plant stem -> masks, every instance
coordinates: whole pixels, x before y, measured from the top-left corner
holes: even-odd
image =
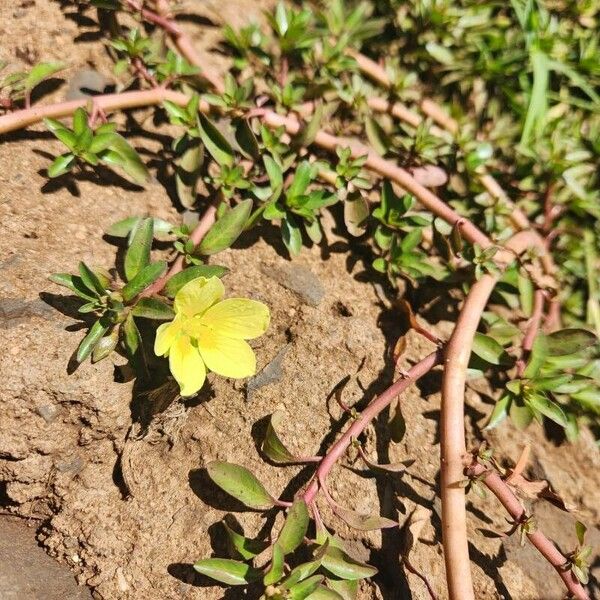
[[[442,532],[449,596],[450,600],[474,600],[469,559],[464,488],[460,485],[464,477],[464,459],[466,452],[464,428],[464,395],[466,372],[472,349],[473,341],[481,316],[500,275],[485,274],[471,288],[461,310],[452,335],[446,347],[442,388],[442,406],[440,419]],[[518,254],[531,246],[543,247],[543,241],[532,231],[524,231],[514,235],[506,245],[506,249]]]
[[[380,395],[375,398],[330,449],[321,461],[313,479],[303,495],[304,500],[309,504],[313,501],[321,486],[334,465],[345,452],[353,439],[360,435],[373,419],[378,415],[401,393],[435,366],[441,363],[443,350],[439,349],[424,358],[407,371],[407,375],[398,379]]]
[[[582,585],[567,568],[568,560],[548,538],[541,531],[537,530],[527,534],[529,540],[549,563],[553,566],[565,584],[570,594],[578,600],[589,600],[589,596]],[[526,512],[517,498],[505,481],[494,471],[489,470],[481,464],[475,463],[466,469],[468,476],[472,478],[478,477],[498,499],[517,523],[523,523],[527,517]]]
[[[212,203],[206,210],[190,235],[190,240],[196,245],[198,245],[215,222],[217,207],[217,203]],[[154,295],[160,292],[164,287],[170,278],[182,271],[185,266],[185,262],[184,255],[180,254],[174,262],[168,272],[143,291],[139,297],[146,297]]]
[[[412,194],[429,210],[452,225],[462,219],[461,231],[466,239],[485,248],[492,245],[491,240],[472,223],[459,215],[442,200],[425,187],[417,182],[413,176],[404,169],[381,157],[367,146],[358,142],[337,137],[320,130],[316,135],[313,143],[330,151],[334,151],[338,147],[350,147],[354,158],[367,155],[365,167],[393,181]],[[284,126],[289,135],[295,135],[302,129],[300,124],[295,118],[283,116],[269,110],[265,110],[262,116],[263,123],[273,128]]]
[[[510,205],[512,210],[509,219],[518,230],[530,228],[530,222],[526,215],[514,205],[497,181],[490,174],[482,174],[479,179],[483,186],[491,196]],[[394,116],[416,127],[422,122],[422,118],[400,103],[391,104],[384,99],[376,98],[370,98],[367,102],[371,109],[380,112],[389,112]],[[425,98],[420,101],[420,108],[424,114],[431,118],[439,125],[455,136],[459,130],[459,123],[447,114],[442,107],[430,99]],[[384,68],[374,61],[360,53],[352,50],[346,52],[356,60],[360,70],[385,88],[391,88],[392,83]],[[437,135],[439,131],[432,128],[431,132]]]
[[[161,104],[165,99],[179,105],[186,105],[190,98],[183,93],[158,87],[155,89],[94,96],[93,101],[97,109],[107,112]],[[89,98],[62,102],[54,104],[38,106],[13,112],[0,117],[0,134],[2,134],[21,129],[47,118],[59,118],[68,116],[74,113],[76,109],[87,106],[93,99]],[[210,108],[207,103],[201,102],[200,107],[201,112],[208,112]]]
[[[184,56],[189,63],[201,69],[201,76],[205,79],[221,94],[224,88],[221,79],[209,70],[202,68],[203,61],[190,38],[174,20],[164,15],[158,14],[143,7],[140,3],[135,0],[125,0],[125,2],[132,11],[138,13],[147,21],[160,27],[171,36],[180,53]]]
[[[529,320],[522,343],[522,354],[517,363],[517,373],[520,378],[525,370],[527,356],[533,348],[533,344],[539,330],[543,314],[545,299],[545,295],[543,290],[539,289],[535,291],[534,300],[531,318]]]

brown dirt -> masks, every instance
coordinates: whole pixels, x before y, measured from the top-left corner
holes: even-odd
[[[229,293],[258,298],[271,305],[273,317],[271,329],[255,346],[261,369],[287,344],[281,380],[256,390],[248,402],[244,384],[214,377],[196,400],[172,403],[144,432],[132,420],[132,384],[113,381],[119,367],[108,361],[66,372],[73,352],[83,332],[75,316],[76,304],[46,280],[51,272],[73,270],[80,258],[97,265],[113,265],[116,249],[102,240],[102,231],[110,224],[131,214],[150,214],[175,220],[176,214],[165,188],[156,181],[143,191],[110,176],[97,181],[79,179],[73,189],[47,183],[43,172],[60,146],[40,126],[5,139],[0,146],[0,327],[3,339],[0,426],[0,499],[6,512],[38,522],[38,539],[50,554],[71,568],[79,583],[91,586],[94,596],[105,600],[243,597],[237,589],[229,595],[193,573],[190,563],[224,549],[218,524],[229,503],[209,482],[201,468],[212,459],[224,459],[248,466],[274,492],[290,498],[310,472],[267,466],[255,450],[265,417],[278,408],[290,415],[283,432],[291,447],[305,454],[316,452],[332,427],[339,433],[340,410],[327,400],[335,386],[348,375],[353,376],[343,394],[347,404],[371,397],[390,383],[389,350],[401,332],[398,316],[378,290],[361,275],[365,265],[348,257],[346,240],[329,232],[330,251],[309,248],[293,264],[308,267],[326,290],[316,307],[274,280],[272,267],[291,268],[279,243],[271,239],[222,253],[217,259],[232,269],[225,282]],[[381,511],[404,521],[418,504],[434,509],[434,516],[422,533],[411,560],[428,577],[440,598],[444,597],[444,574],[437,515],[439,373],[433,373],[402,396],[402,410],[407,423],[407,435],[399,445],[388,444],[383,418],[369,434],[368,452],[382,462],[416,459],[404,478],[372,479],[339,467],[331,477],[331,493],[343,503],[361,511]],[[0,57],[22,65],[23,48],[43,60],[67,58],[71,66],[65,77],[88,65],[111,74],[93,25],[66,3],[37,0],[0,5]],[[470,497],[470,533],[477,598],[558,599],[564,595],[559,579],[530,547],[521,548],[514,536],[504,541],[483,536],[479,529],[507,530],[505,514],[494,498]],[[600,455],[587,431],[576,445],[552,442],[536,426],[521,434],[506,424],[488,436],[499,457],[515,460],[526,441],[534,448],[531,474],[547,477],[567,501],[576,505],[598,543]],[[401,535],[397,532],[357,535],[327,514],[328,522],[352,542],[357,556],[374,561],[381,574],[361,590],[360,598],[427,598],[423,583],[411,574],[406,580],[397,560]],[[187,21],[202,49],[214,43],[217,30],[208,24],[226,19],[237,22],[259,12],[253,2],[205,3],[201,17]],[[566,551],[575,546],[572,516],[538,503],[534,508],[540,522]],[[490,408],[486,394],[468,390],[467,426],[470,440],[474,442]],[[169,138],[150,134],[134,138],[154,169],[160,164],[161,150]],[[431,350],[429,345],[410,333],[405,364]],[[265,524],[261,515],[236,514],[247,533],[254,534]],[[448,335],[452,323],[441,320],[434,326],[441,335]],[[134,117],[141,123],[148,113],[140,110]],[[64,85],[50,97],[62,98]],[[220,58],[209,54],[212,64],[220,65]]]

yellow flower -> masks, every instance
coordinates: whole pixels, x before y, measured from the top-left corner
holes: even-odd
[[[207,369],[223,376],[241,379],[256,373],[256,360],[253,350],[245,340],[259,337],[267,330],[270,319],[269,308],[263,303],[249,299],[233,298],[223,300],[224,286],[218,277],[205,278],[201,277],[186,283],[177,293],[174,301],[175,317],[173,321],[161,325],[157,331],[154,348],[156,355],[169,357],[169,369],[179,384],[182,396],[192,396],[204,385]]]

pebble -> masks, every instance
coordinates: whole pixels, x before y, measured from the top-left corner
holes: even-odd
[[[112,82],[102,74],[97,71],[90,69],[86,69],[75,72],[70,82],[65,96],[66,100],[84,99],[96,95],[92,92],[99,93],[105,92],[107,88]]]
[[[304,303],[314,307],[318,306],[325,294],[325,290],[319,278],[307,268],[301,265],[288,264],[284,265],[273,265],[261,267],[261,271],[284,287],[297,294]]]
[[[280,381],[283,376],[283,361],[291,344],[288,344],[282,347],[270,363],[255,376],[250,379],[246,386],[246,400],[251,401],[254,391],[260,388]]]

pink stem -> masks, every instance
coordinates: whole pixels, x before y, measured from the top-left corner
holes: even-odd
[[[571,595],[578,600],[589,600],[590,597],[582,585],[567,568],[568,560],[541,531],[537,530],[527,534],[529,540],[558,573]],[[517,498],[509,487],[495,471],[488,470],[483,465],[476,463],[467,468],[467,475],[472,478],[481,477],[481,480],[498,499],[517,523],[523,523],[527,517],[526,512]]]
[[[206,210],[191,234],[189,239],[196,245],[198,245],[215,222],[217,207],[216,203],[212,203]],[[156,281],[142,292],[138,297],[148,297],[159,293],[164,287],[169,279],[178,273],[182,271],[185,265],[185,260],[183,255],[179,255],[167,273]]]
[[[135,91],[95,96],[94,102],[98,109],[107,112],[160,104],[166,99],[176,104],[184,106],[189,102],[189,96],[180,92],[159,88],[149,90]],[[88,99],[80,99],[48,105],[36,106],[0,116],[0,134],[6,133],[23,128],[47,118],[59,118],[68,116],[74,113],[77,108],[86,107],[89,101]],[[201,101],[199,111],[204,112],[209,112],[211,106]]]
[[[474,336],[482,314],[499,275],[485,274],[472,286],[461,310],[452,335],[446,347],[442,388],[442,405],[440,421],[441,459],[442,532],[449,596],[450,600],[474,600],[468,549],[467,526],[464,489],[460,484],[464,477],[464,459],[466,452],[464,428],[464,393],[467,367],[471,354]],[[543,247],[543,241],[534,231],[524,231],[514,235],[506,245],[507,250],[519,254],[529,247]]]
[[[203,59],[197,51],[193,43],[189,37],[177,23],[173,20],[164,15],[160,15],[143,7],[140,3],[135,0],[124,0],[131,10],[139,13],[147,21],[157,25],[170,35],[181,54],[187,59],[189,63],[202,69],[201,74],[220,94],[224,89],[223,83],[220,78],[209,70],[202,68]]]
[[[373,419],[379,414],[401,393],[435,366],[441,362],[442,356],[441,350],[437,350],[421,360],[408,371],[407,376],[399,379],[380,395],[374,399],[338,440],[334,444],[323,458],[312,481],[303,496],[308,504],[312,503],[322,484],[335,464],[345,452],[353,439],[360,435]]]

